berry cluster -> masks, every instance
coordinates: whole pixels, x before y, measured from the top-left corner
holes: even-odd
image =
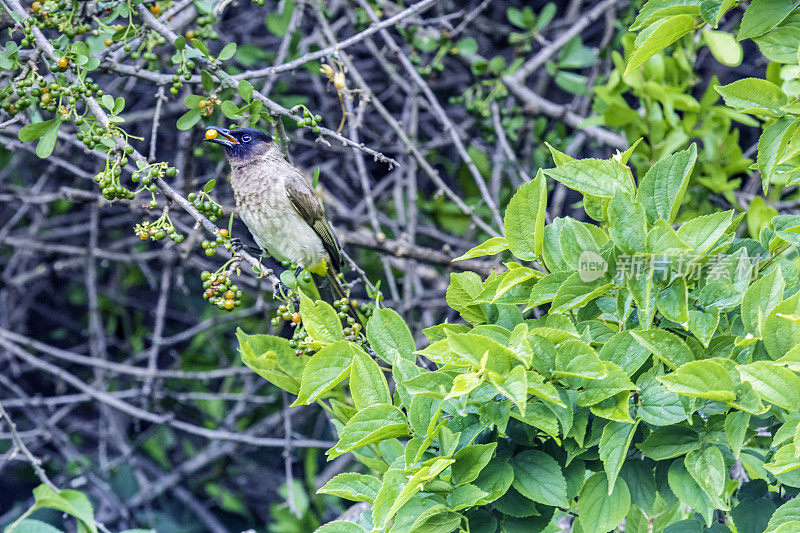
[[[103,92],[97,83],[88,77],[82,82],[71,84],[62,77],[57,77],[55,81],[48,83],[40,74],[32,74],[24,79],[16,81],[0,90],[0,107],[13,116],[19,111],[27,108],[32,105],[37,106],[42,110],[54,113],[57,111],[63,120],[68,120],[75,110],[75,104],[88,96],[102,96]],[[84,119],[75,113],[76,124],[80,124]],[[66,67],[70,62],[63,56],[58,63],[64,63]],[[59,70],[56,64],[53,70]]]
[[[187,30],[184,34],[187,40],[198,38],[209,40],[215,40],[219,39],[219,35],[213,28],[213,26],[216,21],[214,17],[210,14],[198,16],[195,22],[196,22],[199,28]]]
[[[202,271],[201,276],[204,290],[203,297],[219,308],[230,311],[241,305],[241,301],[243,294],[236,285],[232,285],[232,280],[223,272],[212,273],[208,271]]]
[[[174,242],[179,243],[183,242],[185,237],[181,234],[177,232],[167,214],[165,214],[154,222],[145,221],[135,226],[134,231],[137,236],[142,240],[152,239],[158,241],[162,240],[169,236]]]
[[[297,128],[310,127],[312,128],[313,133],[319,134],[321,130],[318,123],[322,121],[322,117],[318,114],[316,115],[312,114],[310,110],[306,107],[302,105],[292,108],[292,111],[302,108],[303,110],[303,119],[297,121]]]
[[[195,62],[190,59],[186,60],[183,51],[180,51],[180,53],[176,54],[179,64],[175,74],[172,77],[172,86],[170,89],[171,94],[176,95],[181,87],[183,86],[183,81],[191,80],[192,76],[192,71],[196,66]],[[175,63],[176,56],[172,58],[172,63]]]
[[[161,162],[146,166],[142,166],[133,172],[131,180],[135,183],[141,183],[141,188],[135,192],[137,195],[139,191],[148,190],[153,196],[157,191],[157,187],[154,181],[158,178],[169,177],[175,177],[178,172],[177,168],[169,166],[166,162]],[[158,206],[154,196],[150,203],[150,208]],[[127,146],[126,151],[132,152],[132,146]]]
[[[339,318],[347,324],[343,330],[344,337],[351,341],[355,341],[358,337],[358,335],[362,328],[361,324],[356,322],[355,313],[360,310],[364,315],[368,310],[367,304],[360,304],[356,299],[350,300],[347,298],[343,298],[332,303],[337,312]]]
[[[88,32],[90,28],[89,24],[81,23],[75,19],[75,11],[71,1],[67,0],[38,0],[33,2],[30,8],[31,17],[25,21],[26,25],[34,25],[41,29],[58,29],[70,39],[78,35],[82,35]],[[26,38],[32,41],[30,34],[26,32]],[[21,46],[28,46],[27,43]]]
[[[220,204],[215,201],[204,191],[200,191],[197,193],[191,193],[186,197],[200,213],[205,215],[210,221],[214,222],[223,216],[223,210]]]
[[[225,249],[231,250],[233,246],[229,235],[229,231],[223,228],[218,231],[215,240],[211,241],[207,240],[202,241],[201,246],[204,250],[206,255],[210,257],[215,255],[217,246],[222,245]]]
[[[127,164],[128,160],[124,157],[118,159],[109,157],[107,161],[106,169],[96,175],[93,179],[101,189],[101,193],[107,200],[124,199],[133,199],[136,193],[122,186],[120,181],[122,168]]]

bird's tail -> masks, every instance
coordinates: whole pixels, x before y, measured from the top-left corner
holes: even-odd
[[[318,274],[312,272],[312,276],[319,292],[321,299],[332,304],[337,301],[348,298],[348,292],[340,281],[338,271],[330,265],[324,275]],[[348,305],[348,313],[355,318],[355,320],[364,326],[363,320],[356,310]]]

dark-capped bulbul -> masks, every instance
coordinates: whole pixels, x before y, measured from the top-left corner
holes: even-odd
[[[285,160],[279,148],[265,132],[250,128],[228,129],[211,127],[206,130],[205,140],[222,145],[231,168],[230,179],[239,216],[246,225],[258,245],[279,261],[288,261],[328,280],[337,299],[347,296],[338,278],[342,263],[342,256],[338,240],[326,217],[324,210],[310,182],[302,172]]]

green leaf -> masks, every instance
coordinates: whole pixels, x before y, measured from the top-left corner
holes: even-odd
[[[643,29],[655,22],[666,17],[681,14],[691,15],[695,17],[700,16],[699,2],[695,0],[648,0],[638,11],[635,21],[631,26],[629,31],[638,31]]]
[[[626,391],[636,390],[636,386],[632,383],[624,371],[614,364],[607,362],[603,362],[606,372],[606,376],[602,379],[588,379],[584,384],[583,390],[578,393],[577,402],[579,406],[590,406],[595,405],[621,392]]]
[[[105,94],[101,97],[100,101],[103,106],[110,111],[113,109],[114,105],[114,99],[111,95],[107,94]]]
[[[380,404],[392,404],[391,395],[385,376],[377,364],[367,353],[360,349],[354,349],[354,357],[350,371],[350,390],[356,408],[360,410],[371,405]]]
[[[775,62],[788,64],[797,63],[798,59],[798,48],[800,48],[800,28],[792,26],[781,26],[759,37],[754,39],[758,46],[761,53],[768,59]]]
[[[750,383],[759,397],[765,401],[790,411],[800,411],[800,377],[790,370],[773,362],[759,361],[745,365],[740,365],[736,367],[743,381]]]
[[[512,459],[511,464],[514,470],[513,487],[526,497],[536,502],[554,506],[566,506],[566,481],[560,466],[552,457],[543,452],[536,450],[527,450],[518,454]]]
[[[407,325],[395,310],[385,309],[375,309],[367,324],[366,333],[369,345],[381,359],[392,365],[399,359],[403,359],[413,363],[417,360],[414,354],[416,349],[413,338]]]
[[[769,522],[765,532],[763,533],[776,533],[781,526],[794,521],[800,521],[800,499],[795,498],[785,503],[776,509]]]
[[[220,109],[224,115],[228,118],[232,120],[237,120],[243,117],[241,114],[238,107],[230,100],[226,100],[221,103]]]
[[[762,181],[762,188],[765,193],[768,189],[769,184],[777,168],[779,160],[782,156],[794,130],[797,128],[797,122],[791,117],[785,116],[779,118],[769,125],[765,127],[758,142],[758,150],[756,164],[761,173]]]
[[[649,350],[641,344],[631,335],[629,330],[624,330],[615,334],[604,343],[599,353],[599,356],[601,360],[613,363],[621,368],[628,376],[632,376],[644,363],[649,357]]]
[[[206,45],[200,39],[194,38],[189,41],[193,44],[193,46],[196,48],[208,59],[213,59]]]
[[[705,42],[715,59],[725,66],[736,67],[741,64],[743,57],[743,50],[741,44],[737,42],[733,35],[727,32],[704,29],[702,32],[703,38]]]
[[[316,529],[314,533],[367,533],[366,529],[356,523],[342,520],[334,520],[336,521],[329,522]]]
[[[499,237],[493,237],[481,244],[472,248],[457,258],[453,259],[453,261],[457,261],[490,255],[495,255],[509,248],[508,242],[505,238]]]
[[[179,36],[174,40],[174,45],[175,49],[179,51],[184,49],[186,45],[186,40],[184,36]]]
[[[684,460],[685,466],[692,477],[703,490],[712,502],[716,504],[721,502],[721,496],[728,478],[724,460],[722,454],[718,448],[714,446],[708,446],[703,451],[695,450],[687,454]]]
[[[247,102],[251,101],[253,97],[253,87],[251,83],[246,80],[241,80],[238,85],[238,91],[243,100]]]
[[[357,350],[361,350],[357,345],[343,340],[324,347],[312,356],[305,365],[300,390],[293,406],[313,403],[323,394],[333,388],[350,375],[350,370]]]
[[[320,494],[330,494],[342,498],[353,501],[372,503],[377,495],[380,488],[381,483],[380,479],[374,476],[350,472],[335,475],[324,486],[316,491]]]
[[[216,85],[213,77],[207,70],[203,69],[201,72],[201,84],[205,92],[209,93],[213,91]]]
[[[612,421],[606,424],[603,430],[599,446],[599,455],[606,473],[608,488],[608,495],[612,494],[617,478],[625,460],[638,422],[633,424]]]
[[[715,507],[703,490],[689,473],[684,465],[683,461],[678,460],[671,463],[668,473],[668,477],[669,487],[678,498],[685,504],[703,516],[707,525],[711,525],[713,513]]]
[[[493,384],[500,394],[511,400],[523,416],[525,415],[525,409],[528,395],[527,378],[526,372],[524,366],[518,365],[513,368],[505,377],[504,379],[492,372],[488,372],[490,381]]]
[[[311,339],[324,343],[332,343],[343,339],[343,334],[341,321],[336,312],[331,305],[323,301],[314,302],[301,292],[300,295],[300,313],[302,317],[303,324]]]
[[[633,45],[633,52],[630,57],[624,74],[626,76],[650,58],[693,30],[695,26],[694,16],[682,14],[662,19],[650,25],[638,34]]]
[[[208,194],[213,190],[216,184],[216,180],[214,179],[210,179],[204,186],[204,191],[207,195]]]
[[[55,119],[50,125],[48,129],[40,139],[36,148],[36,155],[41,158],[46,158],[50,156],[54,149],[57,139],[58,132],[62,121],[59,119]]]
[[[676,232],[680,241],[690,247],[695,253],[703,255],[707,253],[719,245],[720,240],[728,231],[733,220],[733,211],[722,211],[715,213],[697,217],[690,220],[681,225]]]
[[[785,1],[767,0],[752,0],[743,17],[740,26],[739,32],[737,37],[740,41],[746,39],[756,37],[765,33],[776,26],[782,21],[796,8],[800,5],[800,1],[792,0]]]
[[[780,108],[788,104],[790,100],[778,86],[766,80],[758,78],[744,78],[727,85],[714,87],[723,98],[725,104],[741,112],[746,113],[770,116],[778,116],[783,114]]]
[[[693,360],[694,356],[689,348],[681,338],[674,334],[662,329],[651,328],[646,330],[631,330],[630,333],[632,337],[666,364],[669,368],[674,369]]]
[[[57,492],[43,484],[38,486],[33,490],[33,494],[35,501],[34,509],[40,509],[45,508],[54,509],[68,514],[78,519],[87,531],[93,533],[97,533],[93,510],[91,503],[83,493],[73,490],[61,490]]]
[[[255,372],[277,386],[295,395],[299,393],[303,370],[307,362],[306,358],[298,358],[286,339],[270,335],[247,335],[241,329],[237,329],[236,335],[239,342],[239,350],[243,363]]]
[[[577,340],[572,339],[568,339],[558,346],[556,358],[556,370],[553,374],[558,377],[567,376],[582,377],[588,379],[602,379],[606,377],[607,373],[606,366],[601,362],[594,349],[589,345]]]
[[[562,313],[569,310],[582,307],[588,302],[604,293],[611,288],[613,284],[602,278],[591,281],[584,281],[581,277],[585,272],[576,272],[564,281],[558,289],[552,302],[551,312],[558,313]]]
[[[763,328],[764,322],[773,309],[783,300],[785,284],[779,265],[767,275],[760,278],[750,285],[745,292],[741,305],[741,318],[746,330],[753,335],[759,337],[763,336]]]
[[[226,45],[221,51],[217,59],[221,61],[227,60],[231,58],[235,55],[237,47],[236,43],[231,42]]]
[[[378,404],[365,408],[352,417],[341,431],[339,440],[335,446],[326,452],[330,460],[359,447],[397,437],[407,436],[409,432],[409,426],[405,416],[398,408],[388,404]]]
[[[733,381],[724,366],[713,359],[688,362],[681,366],[673,373],[657,378],[665,385],[667,389],[680,395],[702,398],[717,401],[732,401],[736,399],[735,388]]]
[[[196,124],[200,121],[201,117],[200,110],[196,108],[195,109],[191,109],[182,115],[177,121],[176,126],[179,130],[189,130]]]
[[[800,466],[800,457],[796,455],[796,447],[790,443],[779,448],[772,458],[770,462],[764,464],[765,469],[775,476],[779,476],[797,470]]]
[[[629,195],[619,192],[610,200],[608,208],[608,217],[609,225],[608,232],[611,239],[620,249],[627,253],[644,252],[646,233],[646,215],[642,204],[632,200]]]
[[[547,194],[547,188],[544,175],[539,171],[534,180],[521,186],[510,200],[504,216],[505,236],[510,250],[516,257],[526,260],[537,260],[541,254],[543,242]]]
[[[655,368],[641,375],[636,384],[639,389],[639,414],[644,422],[658,426],[669,426],[686,419],[686,412],[678,395],[667,390],[656,378]]]
[[[716,330],[719,323],[720,314],[718,309],[712,307],[705,311],[693,310],[689,310],[688,315],[689,319],[688,324],[690,330],[704,346],[708,346]]]
[[[726,415],[725,420],[724,427],[727,440],[731,448],[731,451],[735,459],[739,459],[740,452],[744,442],[751,415],[749,413],[741,411],[732,411]]]
[[[587,479],[582,488],[578,497],[577,509],[579,522],[585,531],[610,531],[622,522],[628,512],[631,502],[630,493],[624,480],[618,479],[614,487],[610,492],[605,472],[597,472]]]
[[[682,426],[671,426],[669,427],[661,427],[651,432],[645,440],[637,445],[645,456],[656,461],[660,461],[681,456],[693,450],[701,448],[701,442],[697,432],[689,428]]]
[[[659,218],[671,223],[673,221],[683,200],[684,195],[697,158],[697,147],[693,143],[688,149],[661,159],[654,164],[645,175],[640,184],[638,197],[644,206],[650,224]]]
[[[585,194],[611,199],[618,190],[630,195],[633,195],[633,183],[630,172],[627,168],[613,160],[583,159],[565,162],[554,169],[544,170],[544,174],[562,183],[567,187]]]
[[[19,130],[18,137],[21,142],[30,142],[40,138],[48,132],[52,128],[54,123],[58,122],[56,118],[52,120],[37,122],[24,126]]]
[[[479,305],[472,304],[473,300],[482,292],[482,280],[475,272],[463,272],[461,273],[452,273],[450,279],[450,284],[446,292],[446,300],[449,306],[459,313],[465,321],[469,322],[475,325],[488,322],[488,317],[484,308]]]
[[[476,480],[481,472],[491,460],[497,445],[496,441],[486,444],[470,445],[466,446],[460,450],[453,456],[454,462],[451,466],[451,482],[455,487]]]
[[[28,518],[19,523],[13,530],[7,529],[5,531],[13,531],[13,533],[63,533],[62,531],[45,522]]]
[[[796,293],[776,306],[769,314],[764,322],[763,333],[764,331],[763,341],[768,353],[773,359],[784,356],[793,348],[800,343],[800,325],[788,320],[780,315],[787,315],[800,314],[800,293]]]

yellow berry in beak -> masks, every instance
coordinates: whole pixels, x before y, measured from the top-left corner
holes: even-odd
[[[207,129],[205,133],[205,139],[210,140],[216,139],[218,135],[218,131],[214,129]]]

